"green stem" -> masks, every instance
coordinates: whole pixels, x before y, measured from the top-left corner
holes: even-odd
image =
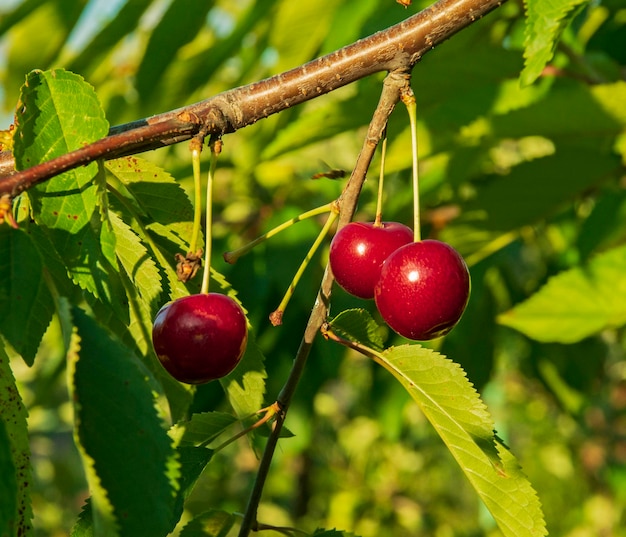
[[[201,194],[201,181],[200,162],[201,144],[198,148],[199,144],[194,143],[191,150],[192,156],[192,163],[194,183],[194,212],[193,229],[189,247],[189,252],[194,253],[196,252],[199,233],[201,225],[202,211],[202,207],[200,202]]]
[[[310,261],[322,242],[325,238],[338,215],[338,210],[336,206],[332,204],[331,211],[321,231],[302,262],[295,275],[281,302],[276,310],[270,314],[270,320],[274,326],[282,324],[282,317],[297,285]]]
[[[236,440],[271,420],[280,410],[280,406],[276,402],[271,405],[258,411],[257,414],[264,412],[263,417],[259,419],[254,423],[248,427],[245,428],[212,450],[217,452],[229,445]]]
[[[332,202],[303,213],[293,218],[282,223],[249,243],[238,249],[233,251],[224,253],[223,256],[225,261],[231,264],[235,263],[238,259],[240,257],[244,255],[261,243],[294,224],[303,220],[332,210],[333,203]]]
[[[382,140],[381,149],[381,158],[379,180],[378,185],[377,200],[377,204],[375,217],[374,226],[378,227],[382,225],[382,204],[383,192],[385,161],[386,157],[387,139],[386,132]]]
[[[420,208],[419,187],[418,158],[416,107],[415,95],[409,86],[400,96],[408,111],[411,131],[412,157],[412,171],[413,193],[414,233],[414,241],[417,242],[421,240]]]
[[[205,216],[206,220],[205,229],[205,255],[203,275],[201,290],[201,294],[208,294],[209,290],[210,270],[212,242],[212,209],[213,199],[212,195],[213,189],[213,181],[217,163],[218,156],[221,150],[221,140],[217,140],[211,144],[211,158],[207,181],[206,201]]]

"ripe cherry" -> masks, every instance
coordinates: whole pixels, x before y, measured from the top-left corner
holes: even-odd
[[[375,289],[375,301],[380,314],[390,327],[399,334],[412,340],[428,340],[443,336],[451,330],[460,319],[467,304],[470,292],[470,278],[468,269],[463,259],[457,251],[447,244],[434,240],[423,240],[400,247],[386,259],[381,271],[381,275]]]
[[[338,284],[349,293],[362,299],[370,299],[374,297],[374,288],[380,276],[381,267],[386,258],[398,248],[413,241],[413,231],[405,225],[395,222],[385,222],[378,224],[371,222],[351,222],[339,230],[333,239],[330,247],[329,260],[334,276]]]
[[[164,368],[177,380],[190,384],[199,384],[223,377],[232,371],[241,359],[247,343],[247,323],[245,315],[236,301],[226,295],[215,293],[203,293],[180,298],[162,307],[157,314],[153,324],[152,340],[155,351]]]

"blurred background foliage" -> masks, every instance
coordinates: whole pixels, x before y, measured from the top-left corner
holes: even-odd
[[[626,11],[621,0],[596,0],[583,5],[566,29],[552,61],[535,84],[521,88],[518,79],[523,63],[524,26],[522,1],[511,1],[427,55],[414,69],[413,85],[418,103],[422,197],[425,235],[446,240],[462,252],[471,267],[473,286],[470,304],[458,328],[434,346],[464,367],[494,416],[499,432],[517,456],[542,500],[550,534],[571,537],[626,536],[626,373],[624,329],[609,329],[573,344],[539,343],[497,323],[496,316],[531,295],[552,276],[625,241]],[[177,108],[298,65],[400,21],[431,3],[419,0],[406,10],[392,0],[294,2],[290,0],[195,1],[191,0],[4,0],[0,9],[0,98],[4,129],[11,123],[20,87],[28,71],[61,66],[84,76],[95,88],[112,125]],[[369,361],[320,339],[315,346],[286,425],[296,436],[281,441],[258,518],[273,524],[349,529],[365,537],[382,535],[487,536],[500,534],[436,434],[396,381]],[[331,169],[351,170],[381,88],[382,75],[374,76],[227,136],[215,187],[215,253],[234,249],[288,218],[336,198],[344,181],[310,178]],[[71,433],[71,412],[65,384],[65,361],[57,324],[52,324],[32,369],[16,360],[13,365],[29,414],[36,485],[34,507],[37,535],[66,535],[88,494]],[[309,268],[279,328],[271,327],[268,320],[321,225],[318,220],[297,224],[229,267],[216,255],[213,262],[239,292],[266,357],[268,403],[277,394],[290,368],[327,259],[325,250]],[[214,504],[241,512],[257,465],[256,453],[243,440],[216,455],[221,461],[208,467],[189,503],[188,517]],[[411,223],[410,146],[407,115],[400,107],[390,119],[384,218]],[[189,190],[191,170],[188,146],[183,144],[143,155],[168,170]],[[197,390],[194,411],[224,409],[224,398],[216,382]],[[373,219],[378,160],[363,191],[357,219]],[[375,308],[335,290],[331,314],[349,307]],[[390,333],[388,344],[403,342]]]

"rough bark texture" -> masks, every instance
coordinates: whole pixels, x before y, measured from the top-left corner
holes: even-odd
[[[227,91],[201,102],[179,109],[111,128],[109,136],[85,147],[52,160],[18,172],[14,171],[12,157],[9,152],[0,153],[0,194],[15,196],[32,186],[68,170],[102,158],[109,159],[137,153],[188,140],[199,133],[203,135],[228,133],[243,128],[271,115],[339,88],[378,72],[409,70],[430,50],[507,0],[440,0],[428,8],[398,24],[299,67],[258,82]]]

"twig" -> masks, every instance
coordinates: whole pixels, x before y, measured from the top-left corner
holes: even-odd
[[[316,301],[310,316],[290,373],[277,399],[281,410],[276,416],[274,427],[268,439],[260,464],[239,533],[239,537],[247,537],[254,526],[258,507],[273,456],[289,406],[301,377],[314,340],[326,319],[333,280],[332,273],[327,266]],[[377,146],[383,135],[390,115],[398,101],[401,90],[409,84],[409,73],[401,71],[390,73],[385,80],[380,100],[370,123],[367,135],[353,171],[339,200],[340,212],[338,226],[343,226],[351,220],[355,210],[360,192]]]
[[[288,108],[330,92],[378,72],[409,70],[430,50],[506,1],[502,0],[440,0],[433,5],[398,24],[294,69],[261,81],[224,92],[206,100],[189,106],[112,128],[108,137],[80,149],[25,170],[13,173],[0,181],[0,194],[9,194],[13,197],[32,186],[68,170],[102,158],[109,159],[145,151],[188,140],[198,133],[201,124],[206,128],[206,135],[221,135],[235,131]],[[14,167],[5,161],[12,158],[9,153],[4,152],[0,154],[0,177]]]

